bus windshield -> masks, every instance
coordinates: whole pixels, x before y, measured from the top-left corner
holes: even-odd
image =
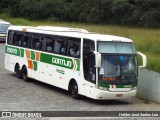
[[[123,53],[124,54],[135,54],[135,49],[133,43],[118,42],[98,42],[98,52],[103,53],[110,53],[115,54],[113,53],[119,54]]]
[[[105,43],[103,42],[98,44],[98,49],[102,56],[101,68],[100,68],[98,73],[99,79],[99,81],[101,81],[109,83],[114,83],[121,84],[119,83],[126,84],[133,83],[137,82],[137,59],[135,54],[135,50],[133,44],[129,43]]]
[[[9,26],[11,25],[7,24],[4,24],[0,23],[0,33],[2,33],[6,34]]]

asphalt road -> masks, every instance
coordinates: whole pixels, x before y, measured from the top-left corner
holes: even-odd
[[[15,77],[15,74],[8,71],[4,68],[5,45],[4,43],[0,43],[0,111],[53,111],[160,111],[160,104],[152,103],[148,103],[137,98],[133,99],[121,100],[106,100],[100,101],[94,100],[84,97],[83,96],[81,100],[76,100],[72,99],[72,98],[68,92],[63,90],[34,80],[31,82],[25,82],[22,80]]]

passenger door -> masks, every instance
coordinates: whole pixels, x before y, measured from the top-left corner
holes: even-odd
[[[87,96],[92,96],[94,93],[96,81],[96,75],[95,60],[95,56],[93,52],[95,49],[94,41],[84,39],[83,48],[83,70],[85,81],[84,85],[86,86],[87,92]]]

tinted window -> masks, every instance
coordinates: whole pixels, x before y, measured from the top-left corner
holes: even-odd
[[[56,38],[55,40],[54,49],[54,53],[56,53],[60,54],[61,48],[61,44],[63,40],[60,38]]]
[[[23,38],[22,45],[24,47],[28,48],[29,46],[29,44],[31,36],[27,34],[25,34]]]
[[[96,82],[96,76],[95,72],[96,74],[95,63],[95,57],[93,53],[94,50],[95,52],[95,45],[94,41],[89,40],[85,39],[84,38],[83,45],[83,63],[84,77],[86,80],[91,82],[94,83]]]
[[[68,39],[65,37],[56,37],[55,40],[54,49],[54,53],[66,55],[67,51],[67,45]]]
[[[42,46],[42,39],[41,41],[40,35],[36,34],[33,34],[31,41],[31,47],[32,49],[41,50]]]
[[[45,51],[49,52],[53,52],[54,44],[54,38],[52,37],[46,36],[48,37],[46,37],[42,40],[44,40],[45,47]]]
[[[15,32],[13,35],[13,43],[12,44],[17,46],[21,46],[22,42],[24,38],[23,34],[20,32]]]
[[[17,46],[21,46],[27,48],[29,48],[37,50],[42,50],[48,52],[50,52],[63,55],[79,58],[80,58],[80,54],[81,40],[82,39],[78,38],[62,37],[50,35],[39,34],[22,32],[14,31],[9,31],[8,40],[8,44],[12,44]]]
[[[89,39],[84,39],[83,46],[83,50],[86,54],[90,54],[88,53],[95,51],[95,45],[94,41],[88,40]]]
[[[81,40],[77,38],[69,38],[68,47],[68,51],[67,51],[69,56],[74,57],[78,57],[79,59],[80,55],[80,48]]]
[[[7,43],[11,45],[13,42],[13,37],[14,31],[8,31],[8,38]]]

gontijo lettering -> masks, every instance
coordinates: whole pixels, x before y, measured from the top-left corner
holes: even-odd
[[[70,61],[68,61],[66,60],[53,57],[52,58],[52,63],[57,64],[63,65],[64,66],[71,67],[72,66],[72,62]]]
[[[8,47],[7,49],[7,53],[17,54],[17,49],[11,48]]]

